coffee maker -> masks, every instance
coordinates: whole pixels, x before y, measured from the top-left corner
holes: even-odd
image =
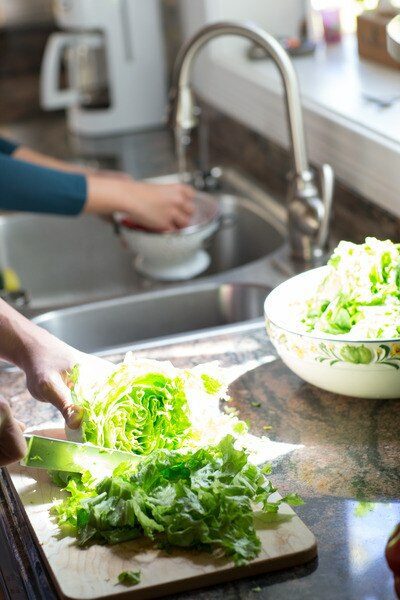
[[[166,103],[166,86],[164,52],[159,0],[54,0],[54,12],[56,23],[62,31],[54,33],[49,37],[44,53],[41,72],[41,105],[46,110],[66,109],[68,125],[72,132],[88,136],[98,136],[154,127],[163,123]],[[64,85],[60,85],[64,73]]]

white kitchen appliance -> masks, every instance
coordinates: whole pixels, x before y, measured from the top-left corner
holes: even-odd
[[[44,54],[41,73],[41,105],[46,110],[66,108],[69,128],[75,133],[90,136],[98,136],[148,128],[163,123],[166,103],[166,89],[164,51],[159,0],[54,0],[54,11],[56,23],[63,31],[52,34],[49,38]],[[61,87],[60,82],[65,69],[65,86]]]

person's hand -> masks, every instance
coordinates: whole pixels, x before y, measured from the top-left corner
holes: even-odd
[[[9,405],[4,399],[0,397],[0,467],[10,464],[24,457],[27,449],[25,440],[22,434],[24,426],[12,416],[11,410]]]
[[[89,378],[98,378],[106,375],[111,366],[109,362],[83,353],[71,347],[28,320],[0,299],[0,358],[4,359],[19,367],[25,372],[28,388],[34,398],[38,400],[51,403],[62,413],[68,426],[73,429],[79,427],[83,414],[81,408],[73,404],[70,388],[72,384],[71,371],[75,365],[79,365],[85,372]]]
[[[136,181],[129,177],[111,177],[88,176],[88,195],[85,207],[86,212],[109,215],[116,211],[124,212],[130,215],[135,223],[143,227],[158,231],[172,231],[187,226],[194,211],[194,202],[195,190],[186,184],[153,184]]]
[[[73,368],[80,360],[80,353],[52,336],[48,335],[44,331],[42,335],[26,348],[25,355],[20,365],[26,375],[27,388],[35,399],[53,404],[61,413],[70,428],[78,428],[82,417],[81,409],[73,404],[69,387],[70,383],[69,374]]]
[[[194,189],[189,186],[182,184],[153,184],[137,182],[130,182],[126,187],[127,201],[126,210],[133,218],[136,223],[151,230],[168,231],[172,231],[187,226],[194,211],[194,206],[193,199],[196,193]]]
[[[77,364],[100,374],[109,368],[109,363],[99,358],[82,353],[64,343],[45,331],[38,328],[33,342],[26,345],[19,366],[25,371],[28,390],[36,400],[52,403],[62,414],[69,428],[74,429],[79,427],[83,414],[82,408],[73,404],[70,388],[71,384],[71,372],[73,368]]]

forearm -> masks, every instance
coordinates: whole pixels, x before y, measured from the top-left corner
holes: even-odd
[[[24,162],[11,156],[0,154],[0,209],[6,210],[68,215],[74,215],[81,212],[86,201],[87,195],[86,177],[76,173],[68,173]]]
[[[17,366],[22,366],[26,360],[27,354],[37,339],[39,328],[12,308],[4,301],[0,299],[0,358],[9,362]]]
[[[126,212],[130,212],[139,201],[132,192],[131,188],[132,184],[128,184],[123,181],[105,177],[101,178],[94,175],[90,175],[86,177],[87,185],[87,196],[83,211],[88,213],[104,215],[110,215],[117,211]]]
[[[0,176],[2,159],[7,161],[8,179],[13,181],[13,187],[23,187],[25,177],[34,178],[36,183],[28,185],[29,194],[25,190],[23,194],[26,205],[19,206],[18,201],[18,194],[13,193],[10,206],[7,206],[7,192],[2,190],[6,177],[6,173],[0,183],[0,208],[19,210],[32,210],[36,212],[54,212],[62,214],[74,214],[82,210],[88,213],[104,215],[109,215],[116,211],[129,211],[136,202],[131,200],[132,190],[127,193],[127,180],[132,185],[133,179],[127,176],[114,175],[102,176],[94,171],[75,166],[41,154],[23,146],[19,146],[10,157],[0,157]],[[80,210],[75,211],[73,206],[65,207],[72,209],[64,211],[60,203],[56,201],[57,196],[66,197],[77,194],[82,196]],[[86,185],[84,190],[76,192],[69,189],[63,195],[62,186],[75,176],[80,177],[84,176]],[[42,209],[46,196],[50,196],[54,204],[54,210],[46,206]],[[41,201],[34,206],[30,206],[29,193],[32,193]],[[57,183],[57,174],[61,171],[60,175]]]
[[[23,145],[16,148],[12,155],[15,158],[19,160],[45,167],[65,172],[87,174],[92,173],[92,170],[78,165],[72,164],[62,160],[54,158],[31,149],[28,147]]]
[[[194,209],[193,201],[194,189],[180,184],[168,184],[160,185],[138,182],[127,174],[82,169],[43,155],[24,147],[19,147],[11,141],[0,138],[0,209],[5,210],[67,215],[75,215],[81,212],[108,215],[118,211],[127,213],[140,225],[156,231],[170,231],[187,225]]]
[[[0,153],[7,156],[32,164],[70,173],[80,173],[85,175],[92,172],[92,170],[57,159],[36,151],[24,145],[20,145],[12,140],[6,138],[0,137]]]
[[[122,179],[92,175],[87,176],[76,173],[69,173],[23,161],[13,155],[5,155],[0,153],[0,209],[7,210],[70,215],[77,214],[82,211],[98,214],[111,214],[115,211],[128,211],[131,205],[131,183],[126,183],[130,178]]]

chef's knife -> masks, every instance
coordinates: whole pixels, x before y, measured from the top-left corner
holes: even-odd
[[[141,459],[137,456],[130,453],[96,446],[88,444],[79,443],[27,434],[23,434],[28,444],[28,451],[21,463],[23,466],[63,471],[74,473],[82,473],[88,470],[92,472],[109,474],[122,462],[128,462],[135,464]]]

